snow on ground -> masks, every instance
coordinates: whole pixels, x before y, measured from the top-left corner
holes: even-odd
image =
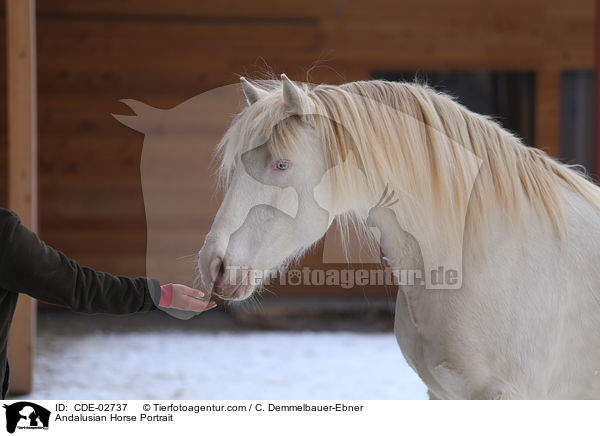
[[[78,336],[45,335],[42,330],[38,338],[32,399],[399,399],[426,399],[426,387],[406,363],[392,333],[309,332],[256,332],[250,333],[216,332],[205,333],[173,331],[141,333],[96,333]]]

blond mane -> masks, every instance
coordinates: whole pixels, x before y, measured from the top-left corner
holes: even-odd
[[[407,228],[420,228],[423,235],[435,228],[441,234],[450,235],[450,239],[462,238],[466,217],[461,205],[468,205],[470,231],[486,231],[488,224],[486,218],[491,210],[500,210],[506,219],[519,223],[532,211],[549,218],[548,222],[562,236],[565,228],[561,190],[566,189],[576,192],[600,209],[599,189],[573,168],[551,159],[543,150],[525,146],[521,140],[487,117],[471,112],[448,96],[421,84],[380,81],[365,81],[349,83],[340,86],[299,84],[305,95],[302,114],[288,119],[281,100],[281,81],[263,81],[256,83],[266,91],[263,98],[240,113],[218,146],[222,179],[227,180],[243,151],[269,141],[274,153],[283,155],[291,143],[297,146],[302,124],[307,123],[317,130],[323,139],[322,156],[334,166],[353,152],[360,171],[339,167],[334,168],[334,199],[360,210],[373,206],[386,185],[395,191],[399,200],[395,207]],[[367,197],[370,204],[357,204]],[[361,190],[365,195],[356,195]]]

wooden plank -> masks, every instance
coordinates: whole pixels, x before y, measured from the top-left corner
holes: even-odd
[[[156,16],[164,18],[183,17],[190,19],[195,18],[220,18],[225,19],[233,17],[246,18],[273,18],[277,19],[288,18],[318,18],[332,14],[337,0],[304,0],[301,4],[294,2],[250,2],[246,0],[231,0],[209,1],[187,0],[171,0],[167,2],[160,0],[85,0],[57,0],[49,1],[41,1],[38,9],[40,14],[54,14],[69,15],[75,17],[83,15],[101,15],[115,17],[126,17],[135,18]]]
[[[320,33],[317,23],[309,22],[288,23],[282,22],[217,24],[209,23],[199,25],[193,22],[167,21],[158,23],[130,21],[115,21],[99,19],[79,20],[57,18],[55,19],[41,19],[38,24],[40,57],[43,51],[50,50],[56,57],[56,61],[62,63],[68,62],[74,69],[82,65],[97,64],[101,61],[111,59],[123,63],[123,66],[132,66],[136,63],[132,56],[155,68],[197,66],[211,63],[211,58],[198,58],[197,55],[221,54],[224,49],[232,53],[251,50],[258,54],[264,52],[314,51],[320,47]],[[96,49],[92,54],[89,49]]]
[[[591,169],[597,184],[600,183],[600,0],[596,0],[596,22],[595,35],[596,48],[594,51],[594,60],[596,64],[595,81],[596,88],[595,91],[595,99],[596,119],[594,125],[594,143],[595,147],[594,154],[594,168]]]
[[[550,155],[554,157],[559,157],[560,148],[560,71],[553,69],[540,69],[536,71],[535,112],[535,119],[534,123],[535,135],[535,146],[543,149]]]
[[[544,35],[551,35],[550,29],[520,29],[514,32],[500,30],[487,32],[478,26],[468,31],[456,31],[455,27],[445,24],[432,28],[430,23],[408,22],[403,23],[358,21],[352,22],[327,22],[323,27],[325,45],[335,47],[334,51],[336,58],[347,62],[352,60],[358,64],[380,64],[380,69],[401,65],[420,68],[462,69],[469,68],[504,68],[508,67],[525,69],[542,64],[561,65],[571,68],[583,67],[591,68],[593,63],[590,26],[587,25],[573,31],[568,40],[577,42],[575,47],[569,47],[562,41],[550,45]]]
[[[8,100],[8,158],[9,190],[8,195],[9,207],[20,215],[23,223],[35,231],[37,227],[37,143],[36,90],[35,11],[35,0],[7,0],[6,7],[7,32]],[[9,338],[8,354],[11,365],[11,393],[25,394],[31,392],[32,380],[36,318],[36,302],[28,296],[20,295]]]
[[[7,191],[8,187],[7,160],[7,140],[6,136],[7,114],[6,76],[7,72],[6,64],[7,60],[6,51],[6,26],[5,19],[0,19],[0,207],[8,207],[8,195]],[[0,0],[0,6],[4,14],[4,2]]]

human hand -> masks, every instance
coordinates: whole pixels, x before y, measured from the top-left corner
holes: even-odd
[[[161,307],[178,309],[187,311],[202,312],[209,310],[216,307],[216,303],[213,301],[200,300],[206,294],[199,290],[180,284],[171,284],[161,285],[161,297],[159,305]]]

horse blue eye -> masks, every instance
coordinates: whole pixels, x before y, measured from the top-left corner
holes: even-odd
[[[284,161],[282,160],[276,162],[276,168],[281,171],[287,170],[289,168],[290,164],[288,161]]]

